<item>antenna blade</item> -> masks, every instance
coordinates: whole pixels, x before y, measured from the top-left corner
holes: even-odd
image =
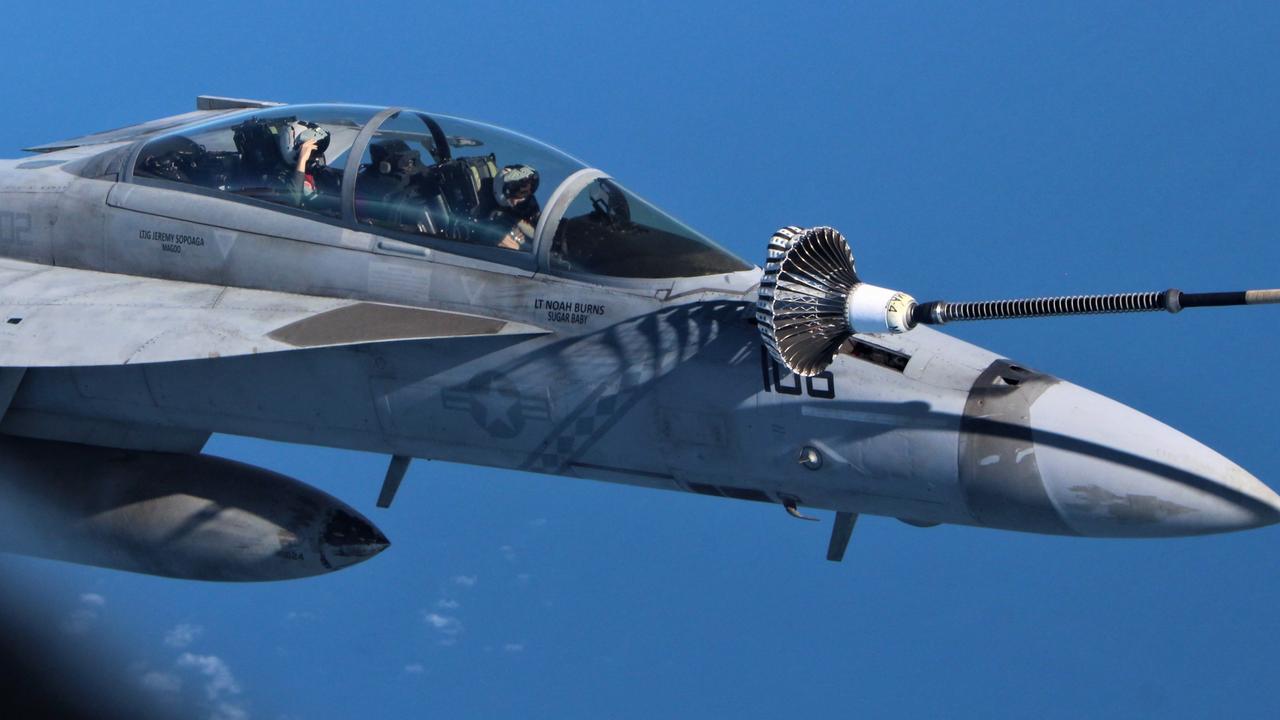
[[[835,522],[833,526],[827,556],[828,561],[840,562],[843,558],[856,522],[858,517],[858,513],[844,512],[837,512]]]
[[[377,507],[389,508],[411,462],[410,456],[394,455],[389,463],[377,503]]]

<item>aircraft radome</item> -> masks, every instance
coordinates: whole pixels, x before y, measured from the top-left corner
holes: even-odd
[[[32,148],[36,155],[0,163],[0,485],[5,491],[0,547],[9,551],[166,576],[211,580],[270,580],[324,573],[372,557],[388,544],[369,520],[340,501],[288,477],[200,453],[212,432],[384,453],[391,457],[378,505],[388,506],[412,458],[430,458],[773,503],[801,518],[803,507],[836,511],[828,558],[841,559],[858,514],[871,513],[923,526],[950,523],[1041,533],[1106,537],[1166,537],[1244,530],[1280,520],[1280,497],[1244,470],[1205,446],[1127,406],[921,325],[963,320],[1276,302],[1280,291],[1187,294],[1178,291],[981,303],[928,303],[859,281],[845,238],[830,228],[784,228],[762,245],[763,269],[736,257],[626,189],[621,182],[537,141],[485,124],[407,109],[346,105],[294,105],[201,96],[194,112]]]

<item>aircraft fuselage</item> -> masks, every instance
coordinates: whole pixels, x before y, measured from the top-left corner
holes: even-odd
[[[624,483],[740,499],[895,517],[917,525],[956,523],[1053,534],[1144,537],[1216,532],[1268,524],[1280,517],[1280,498],[1239,467],[1180,433],[1113,401],[925,327],[903,335],[854,335],[824,371],[810,378],[791,374],[766,352],[754,318],[759,269],[676,279],[593,281],[551,268],[546,251],[515,265],[458,255],[362,225],[233,200],[216,192],[125,182],[113,171],[128,146],[107,145],[0,163],[0,256],[27,263],[142,278],[440,311],[507,322],[521,332],[405,340],[374,326],[357,329],[383,342],[326,342],[314,325],[295,322],[271,336],[298,349],[258,348],[223,358],[214,344],[206,356],[170,362],[147,361],[147,342],[115,364],[45,362],[0,370],[11,397],[0,430],[12,436],[162,453],[196,453],[213,432]],[[7,319],[39,330],[40,314]],[[139,313],[159,310],[140,301]]]

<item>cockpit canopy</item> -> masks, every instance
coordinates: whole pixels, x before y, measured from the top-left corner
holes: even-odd
[[[344,225],[457,254],[494,259],[569,275],[657,278],[731,273],[751,267],[600,172],[545,144],[504,129],[459,118],[404,109],[346,105],[302,105],[255,109],[156,136],[137,150],[130,179],[211,194]]]

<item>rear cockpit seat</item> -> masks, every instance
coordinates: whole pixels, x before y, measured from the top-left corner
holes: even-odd
[[[448,211],[450,222],[445,226],[447,236],[456,240],[473,241],[474,221],[486,215],[496,207],[493,191],[493,182],[498,170],[494,154],[484,156],[455,158],[429,168],[426,184],[431,187],[430,191]]]

